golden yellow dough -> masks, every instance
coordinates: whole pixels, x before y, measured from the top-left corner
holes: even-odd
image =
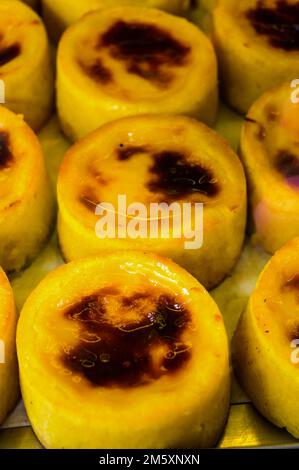
[[[217,110],[217,66],[213,48],[208,38],[197,28],[186,20],[155,9],[144,9],[128,7],[120,7],[111,10],[90,13],[68,29],[63,36],[59,46],[57,64],[58,73],[57,84],[57,101],[58,111],[63,131],[72,141],[77,140],[107,122],[123,117],[140,114],[174,113],[191,115],[209,124],[213,123]]]
[[[189,4],[189,0],[42,0],[43,14],[47,28],[54,41],[57,41],[65,29],[79,19],[88,12],[100,9],[106,9],[119,6],[147,7],[156,8],[167,11],[174,14],[182,14],[186,12]]]
[[[0,79],[4,82],[5,92],[5,106],[17,113],[23,115],[27,123],[35,130],[39,130],[49,117],[53,104],[53,77],[47,35],[43,23],[37,14],[30,8],[19,1],[1,0],[0,5]]]
[[[251,108],[245,121],[241,135],[241,155],[246,171],[250,188],[249,193],[254,235],[255,241],[263,246],[268,252],[273,253],[285,243],[299,234],[299,147],[299,104],[294,103],[290,100],[296,97],[296,89],[291,88],[289,82],[279,87],[265,93]]]
[[[233,358],[237,374],[246,392],[260,412],[267,418],[276,425],[287,429],[294,437],[299,438],[299,411],[298,407],[299,385],[299,306],[298,301],[299,273],[299,237],[289,242],[274,255],[260,276],[247,308],[241,319],[233,341]]]
[[[54,214],[54,204],[43,156],[38,139],[22,118],[3,107],[0,107],[0,265],[6,271],[18,271],[34,258],[48,235]]]
[[[127,118],[107,124],[78,143],[69,150],[64,158],[60,171],[58,182],[59,219],[58,226],[60,245],[65,259],[70,260],[117,249],[144,249],[168,256],[186,268],[208,288],[216,285],[229,273],[238,257],[243,243],[246,214],[246,195],[245,178],[240,161],[223,139],[205,125],[187,117],[159,115]],[[143,203],[147,211],[145,215],[136,213],[145,235],[140,238],[133,238],[131,234],[123,236],[121,231],[115,231],[111,238],[96,235],[97,224],[105,213],[96,214],[97,204],[110,203],[115,211],[126,216],[120,224],[129,227],[130,217],[135,214],[118,207],[118,196],[126,196],[126,204]],[[192,203],[192,209],[189,216],[181,215],[181,221],[173,224],[174,214],[150,213],[150,203],[180,204],[181,212],[183,203]],[[159,230],[158,236],[150,236],[149,225],[145,226],[142,221],[148,222],[165,217],[169,222],[170,232]],[[203,246],[193,244],[190,250],[187,241],[196,242],[200,237],[191,235],[188,241],[185,235],[190,221],[190,228],[199,235],[203,226]],[[199,216],[195,216],[195,203],[203,203],[203,225]],[[175,238],[175,227],[179,227],[181,233]]]
[[[22,393],[27,413],[36,435],[46,448],[140,448],[209,447],[215,445],[222,433],[228,412],[230,380],[227,337],[221,314],[213,300],[201,285],[187,272],[169,260],[140,252],[115,252],[110,255],[74,261],[51,272],[29,297],[21,313],[17,335],[17,345]]]
[[[12,409],[16,402],[18,395],[18,372],[15,340],[17,317],[12,290],[8,280],[2,269],[0,267],[0,424],[2,424],[6,416]]]
[[[299,76],[299,35],[297,26],[299,22],[299,4],[297,0],[266,0],[261,3],[257,0],[218,0],[214,12],[214,38],[220,66],[220,78],[225,98],[230,105],[240,112],[246,113],[255,100],[264,92],[271,88],[279,85],[283,82],[290,81]]]

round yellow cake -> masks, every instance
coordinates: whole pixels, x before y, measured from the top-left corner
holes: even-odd
[[[192,276],[169,260],[140,252],[116,252],[110,255],[74,261],[51,272],[29,297],[21,313],[17,335],[17,345],[22,393],[27,413],[36,435],[46,448],[146,448],[209,447],[215,445],[223,430],[228,413],[230,380],[227,337],[221,315],[215,303],[206,291]]]
[[[248,179],[252,222],[255,242],[261,244],[268,252],[273,253],[285,243],[299,234],[299,152],[298,148],[299,138],[299,99],[296,98],[298,91],[287,83],[265,93],[250,109],[242,129],[240,149]]]
[[[47,237],[54,219],[54,200],[45,166],[44,159],[38,139],[30,128],[23,120],[21,116],[16,115],[4,107],[0,107],[0,265],[6,271],[19,271],[36,256]]]
[[[120,7],[103,11],[93,12],[85,16],[65,32],[59,45],[57,63],[57,105],[62,129],[70,140],[75,141],[107,122],[123,117],[142,114],[172,113],[191,115],[211,125],[216,118],[218,93],[217,86],[217,66],[214,51],[210,41],[200,30],[186,20],[158,10],[128,7]]]
[[[61,0],[42,0],[43,14],[47,28],[54,41],[58,40],[64,30],[69,26],[81,18],[86,13],[96,10],[101,10],[119,6],[149,7],[164,10],[174,14],[182,14],[186,12],[189,4],[189,0]]]
[[[58,230],[61,249],[66,261],[119,249],[126,250],[135,249],[152,251],[170,257],[187,269],[207,288],[215,286],[230,272],[239,256],[243,241],[246,219],[246,185],[242,166],[238,158],[223,139],[205,125],[188,117],[159,115],[127,118],[107,124],[73,146],[64,157],[60,171],[57,190],[59,207]],[[105,227],[106,214],[109,227]],[[151,228],[156,221],[157,227]]]
[[[299,415],[298,406],[299,384],[299,310],[298,305],[299,273],[299,237],[289,242],[274,255],[260,276],[255,289],[250,298],[247,309],[242,317],[234,337],[233,346],[233,358],[237,375],[244,389],[260,412],[273,423],[281,428],[285,428],[298,439],[299,435]]]
[[[279,85],[283,82],[291,81],[299,75],[299,35],[298,31],[299,17],[299,4],[297,0],[265,0],[261,2],[257,0],[219,0],[214,10],[214,40],[219,60],[220,76],[224,96],[228,103],[239,112],[246,113],[254,102],[263,93],[271,88]]]
[[[36,131],[40,129],[50,116],[53,105],[53,94],[54,90],[53,77],[47,34],[40,17],[30,8],[20,1],[8,0],[1,0],[0,5],[0,80],[0,102],[13,111],[24,116],[25,121]]]
[[[12,409],[16,402],[19,390],[18,383],[18,371],[16,350],[15,341],[17,318],[12,290],[8,280],[2,269],[0,267],[0,425],[2,424],[7,415]]]

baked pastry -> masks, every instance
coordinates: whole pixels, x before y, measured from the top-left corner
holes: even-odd
[[[54,218],[54,204],[43,157],[38,139],[22,118],[3,107],[0,107],[0,264],[5,271],[18,271],[35,257],[49,233],[50,226]]]
[[[239,323],[233,342],[233,358],[236,372],[244,389],[260,412],[277,426],[285,428],[298,439],[299,437],[299,414],[298,405],[299,385],[298,378],[299,356],[299,347],[298,275],[299,257],[299,237],[289,242],[274,255],[262,273],[250,298],[248,306]]]
[[[295,99],[296,89],[292,89],[288,83],[265,93],[253,106],[248,114],[242,130],[240,147],[250,189],[249,193],[254,236],[256,242],[261,244],[268,252],[273,253],[285,243],[299,234],[299,222],[298,218],[299,206],[299,104],[292,103],[292,95]]]
[[[41,19],[32,9],[20,1],[8,0],[0,0],[0,77],[5,86],[5,97],[0,102],[5,102],[5,106],[17,113],[23,115],[27,123],[35,130],[39,130],[49,117],[53,104],[53,79],[47,35]]]
[[[17,335],[17,345],[22,393],[27,413],[36,435],[46,448],[132,448],[209,447],[215,445],[223,429],[228,412],[230,380],[227,337],[221,315],[213,299],[192,276],[169,260],[140,252],[122,252],[79,260],[52,271],[29,297],[21,313]],[[32,330],[36,334],[32,342]]]
[[[235,154],[221,137],[202,123],[187,117],[158,115],[127,118],[107,124],[73,146],[64,157],[60,171],[57,190],[59,207],[58,231],[61,249],[66,260],[71,260],[118,249],[128,250],[135,249],[152,251],[170,257],[190,271],[207,288],[215,286],[230,272],[239,255],[243,243],[246,214],[246,186],[242,165]],[[156,210],[154,206],[161,203],[167,206],[165,212]],[[196,202],[204,204],[203,215],[195,208]],[[172,203],[179,207],[175,210],[167,212]],[[189,213],[184,213],[183,203],[188,206]],[[111,221],[106,221],[106,207],[108,216],[113,215]],[[157,228],[151,225],[158,220]],[[114,230],[115,225],[122,226]],[[96,231],[102,227],[102,233]],[[201,238],[203,232],[203,244]]]
[[[126,7],[89,13],[66,31],[59,45],[57,64],[58,73],[57,84],[57,107],[63,131],[71,141],[77,140],[107,122],[123,117],[140,114],[174,113],[192,115],[209,124],[214,121],[217,109],[217,65],[213,48],[208,38],[197,28],[186,20],[158,10]]]
[[[242,113],[246,113],[255,100],[263,93],[272,87],[279,86],[282,82],[291,81],[299,75],[299,35],[297,26],[299,22],[299,5],[297,0],[219,0],[214,10],[214,37],[219,60],[221,82],[224,96],[230,105]]]
[[[174,14],[181,14],[187,11],[189,0],[62,0],[42,0],[43,14],[47,28],[54,41],[58,40],[64,30],[73,23],[79,19],[88,12],[100,9],[106,9],[121,6],[150,7],[164,10]]]
[[[12,290],[8,280],[2,269],[0,267],[0,424],[2,424],[7,415],[12,409],[16,402],[19,390],[18,383],[18,371],[16,351],[15,338],[17,319]]]

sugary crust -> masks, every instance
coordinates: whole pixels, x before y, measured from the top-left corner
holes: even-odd
[[[190,118],[174,116],[144,117],[128,118],[108,124],[78,143],[67,152],[62,163],[58,183],[58,196],[59,208],[58,229],[61,248],[66,259],[70,260],[115,249],[146,249],[171,257],[197,277],[206,287],[210,288],[220,282],[230,270],[238,257],[243,242],[246,211],[246,188],[243,170],[239,160],[224,140],[204,125]],[[119,194],[126,194],[128,203],[140,202],[148,206],[150,202],[166,202],[170,204],[177,201],[194,203],[199,202],[205,203],[203,214],[203,246],[195,250],[186,250],[182,239],[121,239],[100,239],[96,237],[95,228],[98,218],[94,213],[98,202],[107,202],[116,205]],[[183,182],[192,176],[197,192],[190,192],[190,187],[185,187]],[[132,151],[133,146],[137,154],[120,158],[118,153]],[[138,174],[138,179],[133,171],[132,164]],[[80,182],[76,179],[80,174]]]
[[[185,20],[154,9],[119,8],[104,12],[94,12],[87,15],[66,31],[60,43],[58,53],[58,76],[57,80],[58,100],[58,111],[62,127],[65,133],[72,141],[77,140],[105,123],[119,118],[139,114],[175,113],[191,115],[211,125],[215,121],[218,97],[217,86],[217,65],[214,50],[208,38],[193,25]],[[146,51],[138,46],[138,38],[141,33],[144,37]],[[156,36],[156,42],[149,39]],[[130,40],[125,40],[128,35]]]
[[[77,447],[138,448],[188,446],[198,445],[203,447],[215,445],[227,417],[229,376],[227,340],[221,316],[216,306],[208,294],[192,276],[169,260],[156,255],[130,251],[103,255],[99,258],[89,258],[72,262],[50,273],[28,299],[22,312],[18,328],[18,348],[23,395],[28,413],[36,433],[46,447]],[[145,293],[151,287],[157,294],[164,289],[169,289],[183,301],[190,313],[193,327],[188,333],[193,352],[191,358],[176,374],[166,375],[145,385],[127,388],[122,386],[110,387],[90,386],[87,380],[78,380],[77,374],[60,373],[58,350],[63,343],[68,351],[67,343],[74,344],[69,333],[69,321],[64,316],[77,302],[102,288],[111,288],[111,282],[129,295],[132,291]],[[79,397],[85,397],[89,407],[83,406],[79,417],[76,404]],[[49,315],[61,325],[60,329],[52,330],[47,319]],[[90,425],[84,434],[76,432],[82,424],[82,419]],[[29,343],[29,328],[35,330],[37,341]],[[180,390],[181,400],[177,401],[178,390]],[[57,380],[61,385],[57,395]]]
[[[288,82],[276,88],[272,89],[261,96],[251,108],[244,123],[241,135],[240,151],[247,175],[249,186],[250,205],[256,243],[261,243],[266,250],[273,253],[289,240],[298,235],[299,231],[297,214],[299,209],[299,198],[297,180],[296,176],[299,170],[296,168],[297,154],[299,106],[291,101],[294,90]]]

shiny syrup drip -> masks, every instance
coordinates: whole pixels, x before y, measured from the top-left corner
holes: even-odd
[[[172,66],[183,66],[191,49],[175,39],[166,31],[156,26],[145,23],[118,21],[110,27],[108,31],[101,36],[98,47],[109,47],[111,50],[111,55],[119,60],[124,61],[128,72],[139,76],[147,80],[152,81],[161,86],[166,86],[172,79],[172,75],[165,70],[165,65]]]
[[[258,34],[268,37],[272,46],[278,48],[288,51],[299,51],[299,3],[294,4],[290,4],[285,0],[278,0],[273,8],[264,6],[264,1],[258,1],[256,7],[249,10],[248,11],[246,16]]]
[[[63,353],[62,358],[63,364],[70,370],[81,375],[94,386],[117,387],[132,387],[143,385],[164,375],[178,371],[186,362],[190,358],[191,352],[181,341],[182,334],[190,321],[190,314],[186,309],[177,303],[176,299],[166,295],[160,295],[155,302],[155,308],[143,315],[137,323],[123,324],[120,328],[113,325],[105,315],[108,298],[116,294],[120,309],[138,309],[141,302],[149,296],[146,292],[137,293],[129,297],[120,296],[116,289],[110,292],[106,289],[98,294],[83,298],[82,300],[68,309],[65,313],[65,318],[77,322],[80,328],[80,338],[89,338],[89,342],[81,341],[67,353]],[[151,349],[158,346],[167,346],[167,354],[161,358],[160,368],[152,364]],[[93,338],[100,338],[100,341],[92,342]]]
[[[165,151],[154,155],[154,163],[149,172],[155,177],[148,183],[148,187],[151,192],[160,192],[169,200],[177,200],[183,197],[194,194],[201,194],[210,197],[216,196],[219,191],[219,186],[215,180],[211,171],[197,164],[192,164],[187,161],[183,154],[173,151]]]

